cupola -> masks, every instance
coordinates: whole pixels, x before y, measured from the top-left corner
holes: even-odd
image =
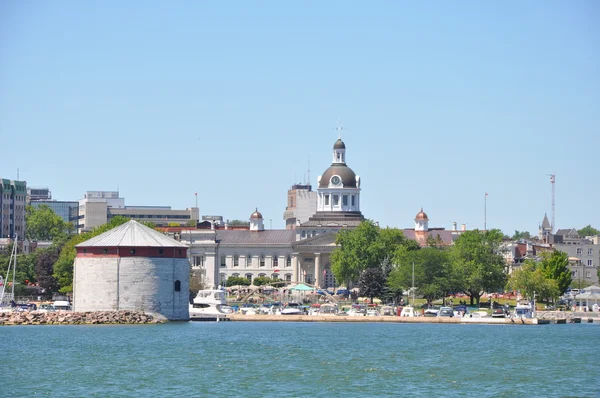
[[[264,229],[263,217],[261,213],[256,209],[254,210],[256,211],[251,214],[250,219],[250,231],[263,231]]]

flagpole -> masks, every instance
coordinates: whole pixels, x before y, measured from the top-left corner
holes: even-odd
[[[484,231],[487,231],[487,195],[488,197],[487,191],[484,196]]]

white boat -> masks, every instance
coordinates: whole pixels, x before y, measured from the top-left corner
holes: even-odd
[[[222,290],[200,290],[197,294],[189,308],[190,318],[221,318],[228,314],[233,313],[233,308],[226,304],[225,292]]]
[[[366,316],[380,316],[380,314],[378,310],[375,306],[369,306],[366,311]]]
[[[514,315],[515,318],[533,318],[533,311],[532,306],[529,302],[525,302],[523,303],[518,303],[515,308]]]
[[[285,308],[281,310],[281,314],[284,315],[304,315],[304,313],[299,303],[291,302],[286,304]]]
[[[364,316],[366,315],[366,311],[362,310],[364,309],[354,308],[354,307],[347,311],[346,315],[349,316]]]
[[[395,314],[395,312],[394,307],[390,306],[382,306],[380,309],[380,315],[385,316],[394,316]]]
[[[322,304],[319,310],[319,315],[326,316],[333,315],[337,315],[338,311],[338,307],[336,305],[327,303],[326,304]]]
[[[416,317],[420,315],[418,313],[413,306],[404,306],[401,311],[400,316],[401,317]]]

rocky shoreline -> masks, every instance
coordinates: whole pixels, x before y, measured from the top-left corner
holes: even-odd
[[[164,323],[165,320],[147,313],[132,311],[111,311],[89,312],[72,312],[68,311],[48,312],[0,312],[0,325],[79,325],[102,324],[151,324]]]

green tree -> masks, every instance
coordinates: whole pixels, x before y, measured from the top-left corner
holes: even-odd
[[[395,291],[403,289],[407,290],[412,287],[413,272],[412,272],[414,263],[414,278],[418,293],[429,301],[444,297],[451,291],[456,291],[460,289],[460,284],[453,271],[449,251],[441,247],[429,247],[418,250],[408,251],[399,251],[393,260],[397,266],[390,274],[387,285]]]
[[[373,298],[377,297],[381,297],[384,292],[385,284],[386,279],[383,270],[379,267],[375,268],[369,268],[363,271],[362,272],[359,279],[359,287],[360,295],[365,297],[369,297],[372,304],[373,302]]]
[[[252,282],[252,285],[256,286],[260,286],[267,285],[273,282],[274,281],[270,278],[265,276],[260,276],[255,278],[254,278]]]
[[[227,287],[238,286],[236,285],[249,286],[250,282],[247,278],[243,277],[238,277],[232,276],[227,279],[226,284]]]
[[[529,232],[527,231],[521,231],[515,230],[515,232],[511,239],[513,240],[526,239],[531,239],[531,236]]]
[[[37,208],[30,206],[26,206],[26,237],[31,240],[53,241],[58,239],[64,241],[71,228],[71,224],[63,220],[60,216],[56,215],[52,209],[46,205],[42,205]]]
[[[584,237],[589,236],[593,236],[600,235],[600,231],[594,228],[590,225],[587,225],[587,226],[579,230],[578,231],[579,236]]]
[[[54,276],[54,266],[60,254],[60,248],[56,244],[46,249],[41,250],[37,256],[35,264],[35,272],[39,286],[46,290],[49,293],[58,291],[58,284]]]
[[[547,277],[540,265],[531,260],[527,260],[520,269],[514,271],[508,280],[507,285],[508,290],[516,290],[520,291],[522,295],[529,299],[533,299],[534,295],[543,299],[550,299],[555,300],[560,294],[557,281]]]
[[[348,286],[352,280],[356,281],[365,269],[377,266],[380,257],[379,253],[382,243],[377,241],[379,234],[379,228],[371,220],[367,220],[360,223],[357,228],[350,230],[341,230],[336,237],[336,243],[338,246],[332,253],[330,257],[331,269],[336,279],[341,282],[345,282]]]
[[[556,281],[557,287],[560,295],[564,294],[572,281],[572,274],[568,267],[569,263],[567,254],[557,250],[549,254],[544,252],[540,265],[541,269],[546,277]]]
[[[398,250],[404,251],[419,250],[419,245],[415,242],[406,238],[400,229],[392,228],[380,229],[373,221],[364,220],[356,229],[339,231],[336,237],[337,248],[333,251],[330,257],[332,272],[337,280],[348,285],[353,281],[357,281],[363,271],[369,268],[381,268],[386,278],[393,267],[393,258]]]
[[[470,297],[471,306],[474,300],[478,303],[484,292],[494,292],[504,287],[506,282],[506,262],[501,253],[501,246],[503,235],[500,230],[495,229],[487,231],[476,230],[464,232],[459,236],[451,250],[451,254],[455,276],[460,282],[461,290]]]
[[[58,259],[54,265],[54,277],[58,283],[59,288],[59,292],[66,293],[72,292],[73,288],[73,269],[76,252],[75,245],[83,242],[112,229],[130,220],[121,216],[114,216],[108,223],[95,227],[92,231],[73,236],[63,246]]]

